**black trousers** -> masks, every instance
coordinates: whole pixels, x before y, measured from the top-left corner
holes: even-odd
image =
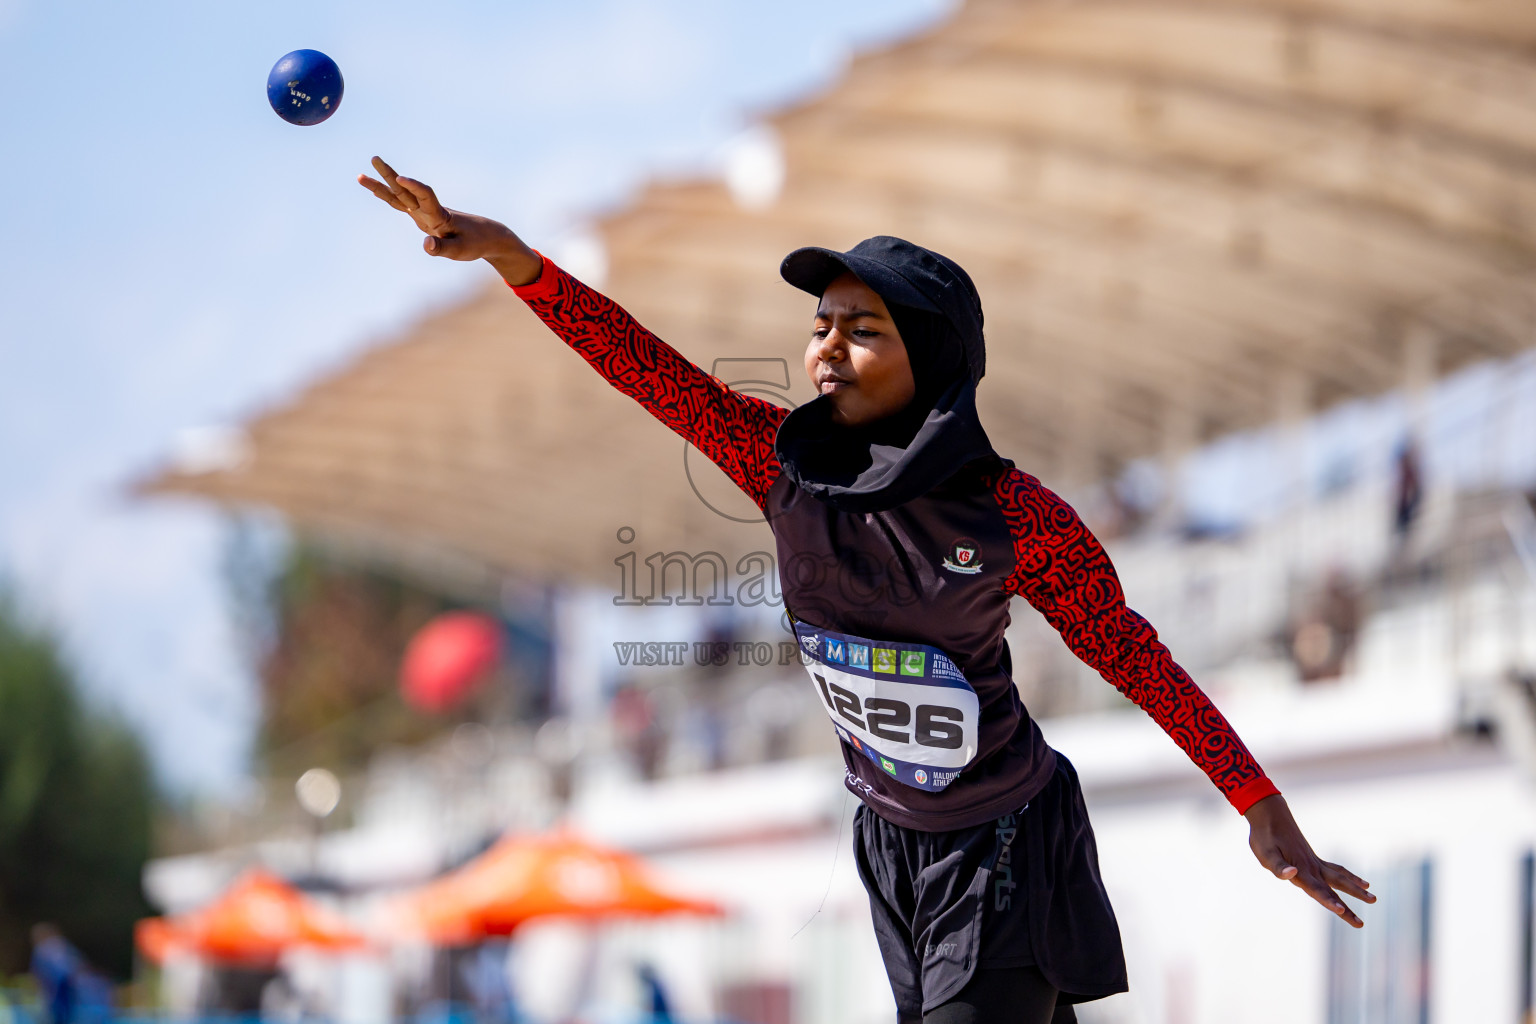
[[[1075,1024],[1077,1018],[1071,1004],[1058,1003],[1059,991],[1034,967],[977,970],[958,995],[930,1011],[921,1018],[921,1024]],[[919,1024],[919,1018],[898,1017],[899,1024]]]

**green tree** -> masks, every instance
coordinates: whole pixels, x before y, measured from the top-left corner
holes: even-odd
[[[86,710],[54,637],[24,621],[11,597],[0,590],[0,975],[25,970],[29,949],[28,928],[38,921],[51,921],[99,967],[119,977],[127,976],[132,964],[133,921],[152,912],[141,891],[142,870],[150,850],[154,804],[153,776],[138,736],[116,719]]]

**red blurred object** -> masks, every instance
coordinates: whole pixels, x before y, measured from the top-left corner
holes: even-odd
[[[431,712],[443,712],[459,704],[491,674],[501,658],[502,640],[500,627],[492,617],[472,612],[449,612],[436,617],[414,636],[407,648],[401,665],[401,688],[406,701],[416,707]]]
[[[151,960],[160,964],[170,954],[184,950],[217,963],[240,965],[271,965],[286,950],[295,947],[319,948],[336,952],[361,950],[367,947],[367,940],[335,914],[314,903],[289,884],[262,870],[248,870],[221,897],[203,908],[172,918],[145,918],[136,923],[135,937],[140,950]]]

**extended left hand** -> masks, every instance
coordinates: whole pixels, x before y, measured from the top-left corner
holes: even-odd
[[[1246,812],[1245,817],[1250,824],[1250,846],[1260,863],[1279,878],[1290,881],[1305,891],[1319,903],[1355,928],[1363,928],[1363,921],[1337,896],[1336,889],[1368,903],[1376,903],[1376,897],[1368,891],[1369,883],[1340,865],[1324,861],[1317,857],[1296,823],[1283,797],[1277,794],[1259,801]]]

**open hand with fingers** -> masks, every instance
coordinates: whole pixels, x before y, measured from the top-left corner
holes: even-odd
[[[409,215],[426,236],[422,247],[430,254],[460,261],[487,259],[509,284],[516,286],[531,283],[539,278],[542,260],[506,226],[494,220],[444,207],[429,186],[417,180],[399,175],[377,155],[371,162],[382,181],[361,173],[357,179],[360,184],[393,208]]]
[[[1319,903],[1355,928],[1363,927],[1363,921],[1338,897],[1336,889],[1368,903],[1376,902],[1376,896],[1368,891],[1369,883],[1342,866],[1318,858],[1296,823],[1283,797],[1277,794],[1258,801],[1244,814],[1250,825],[1250,847],[1262,865],[1278,877],[1300,887]]]

